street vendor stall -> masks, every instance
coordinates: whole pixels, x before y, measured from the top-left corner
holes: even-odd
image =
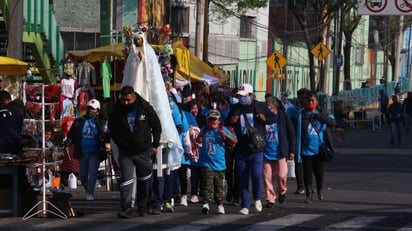
[[[28,65],[26,62],[20,61],[20,60],[8,57],[0,56],[0,75],[3,76],[9,76],[7,75],[17,76],[26,75]]]

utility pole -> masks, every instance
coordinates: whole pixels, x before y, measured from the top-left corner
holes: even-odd
[[[287,23],[288,5],[288,1],[284,1],[284,30],[283,49],[283,55],[287,61],[287,52],[288,48],[287,41]],[[285,80],[281,80],[281,92],[286,92],[286,85],[288,77],[287,74],[287,70],[286,66],[287,66],[286,64],[283,70],[285,76]]]
[[[399,29],[399,35],[397,41],[396,53],[395,58],[395,66],[396,68],[394,73],[395,73],[393,78],[397,83],[400,73],[400,55],[403,38],[403,26],[404,16],[402,15],[400,16]]]
[[[202,60],[203,60],[203,55],[204,35],[204,29],[205,23],[204,25],[205,13],[205,0],[197,0],[197,5],[196,24],[196,28],[195,47],[195,52],[196,56]]]
[[[15,58],[21,60],[23,55],[22,36],[23,38],[23,1],[11,1],[9,2],[10,6],[11,7],[9,8],[14,10],[10,10],[10,14],[8,32],[9,32],[8,37],[8,46],[7,55],[10,57]]]
[[[411,72],[411,68],[410,55],[411,39],[412,28],[412,24],[410,24],[409,27],[408,45],[407,54],[407,75],[405,76],[409,77],[409,83],[408,90],[411,91],[412,89],[412,76],[410,72]]]
[[[210,0],[204,0],[205,5],[204,9],[204,26],[203,45],[203,60],[204,62],[208,62],[208,47],[209,29],[209,4]]]
[[[9,33],[8,36],[8,41],[7,56],[21,60],[23,57],[23,47],[22,43],[23,31],[23,1],[9,1],[11,11],[10,9],[9,19],[9,23],[8,28],[6,24],[6,26]],[[8,77],[4,77],[1,84],[1,88],[4,89],[11,84],[11,79]]]
[[[386,39],[384,47],[385,60],[384,61],[384,78],[385,82],[388,82],[388,66],[389,54],[389,50],[390,32],[390,16],[387,16],[386,31]]]
[[[337,56],[341,56],[342,38],[342,31],[343,19],[342,8],[340,7],[338,11],[338,13],[335,19],[334,26],[334,35],[335,39],[334,46],[334,53],[335,57]],[[334,63],[333,70],[333,78],[334,80],[333,93],[336,94],[339,92],[340,80],[340,66],[339,66]],[[346,89],[346,81],[344,81],[343,87],[345,91]]]

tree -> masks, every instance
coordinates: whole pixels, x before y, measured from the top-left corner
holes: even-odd
[[[401,42],[398,37],[400,29],[400,16],[378,16],[373,18],[374,21],[378,29],[379,39],[379,43],[383,49],[385,58],[384,65],[384,74],[383,78],[387,81],[390,79],[393,81],[395,78],[395,71],[397,67],[396,64],[396,48],[397,42]],[[412,16],[405,16],[403,23],[405,25],[410,25],[412,21]],[[391,78],[388,78],[388,66],[390,61],[392,69]]]
[[[342,8],[342,21],[341,26],[344,36],[345,34],[344,60],[344,90],[352,90],[350,71],[351,66],[350,62],[352,43],[352,37],[353,33],[360,23],[362,17],[356,14],[357,10],[357,3],[349,1],[350,2],[344,2]]]
[[[223,21],[230,17],[239,17],[244,14],[249,10],[251,10],[266,7],[268,3],[268,0],[206,0],[205,2],[204,39],[203,61],[208,62],[208,47],[209,25],[209,13],[213,13],[214,19],[222,22]]]
[[[294,9],[293,13],[301,27],[304,32],[304,36],[306,45],[308,50],[309,66],[310,88],[312,91],[316,91],[316,81],[314,61],[314,57],[311,51],[319,42],[324,42],[323,33],[329,26],[333,17],[336,12],[336,1],[328,0],[308,0],[304,1],[289,1],[288,4]],[[321,76],[320,78],[321,80],[318,88],[320,91],[321,86],[323,86],[324,76]],[[324,75],[325,72],[323,68],[319,72]]]

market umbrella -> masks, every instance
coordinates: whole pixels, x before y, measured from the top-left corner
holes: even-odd
[[[0,56],[0,75],[4,76],[7,75],[17,76],[24,75],[26,74],[28,65],[26,62],[20,61],[20,60],[8,57]]]

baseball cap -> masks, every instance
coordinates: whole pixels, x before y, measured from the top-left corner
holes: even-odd
[[[245,83],[243,84],[239,87],[239,91],[236,94],[243,96],[247,96],[248,94],[253,93],[253,87],[249,84]]]
[[[88,101],[87,106],[87,107],[91,107],[91,108],[100,110],[100,103],[99,101],[95,99],[92,99]]]
[[[210,109],[207,115],[207,119],[213,119],[211,118],[215,119],[219,119],[220,117],[220,112],[217,110],[212,109],[211,111]]]

